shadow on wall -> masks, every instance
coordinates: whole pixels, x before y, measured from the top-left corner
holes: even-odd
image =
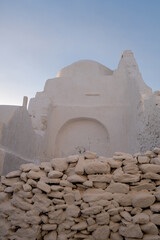
[[[63,157],[69,155],[76,154],[80,154],[88,150],[90,151],[94,151],[98,153],[98,155],[107,156],[110,151],[110,141],[109,134],[107,130],[104,125],[95,119],[89,118],[75,118],[77,119],[72,119],[66,122],[61,128],[58,133],[56,138],[55,151],[55,156],[53,157]]]

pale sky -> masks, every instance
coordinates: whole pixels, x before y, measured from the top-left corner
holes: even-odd
[[[0,104],[22,105],[23,96],[34,97],[37,91],[43,91],[45,81],[49,78],[54,78],[60,69],[76,61],[87,59],[98,61],[113,70],[117,68],[122,51],[126,49],[132,50],[139,66],[140,71],[145,82],[154,90],[160,90],[160,0],[0,0]]]

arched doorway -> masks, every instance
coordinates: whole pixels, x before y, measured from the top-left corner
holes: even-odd
[[[107,156],[109,151],[110,145],[109,138],[109,134],[105,127],[98,121],[94,119],[88,118],[78,118],[70,120],[69,121],[65,123],[59,131],[56,138],[55,151],[55,157],[64,157],[69,155],[82,153],[87,150],[96,152],[99,155],[103,156]]]

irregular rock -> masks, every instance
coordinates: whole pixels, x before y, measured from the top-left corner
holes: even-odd
[[[30,170],[27,174],[27,176],[28,178],[36,180],[42,178],[40,177],[46,176],[45,172],[41,171],[38,171],[36,172],[32,170]]]
[[[66,159],[66,162],[69,163],[76,163],[79,159],[79,155],[70,155],[72,156],[68,156]]]
[[[109,224],[109,215],[106,211],[105,213],[101,213],[96,215],[96,222],[100,225]]]
[[[12,199],[11,198],[11,203],[12,205],[25,211],[30,210],[31,210],[33,206],[32,205],[32,204],[26,202],[21,198],[15,195],[14,195]]]
[[[42,226],[42,230],[47,231],[51,231],[56,230],[57,226],[56,224],[43,224]]]
[[[75,217],[75,218],[79,216],[80,212],[80,210],[77,206],[73,205],[69,205],[66,210],[66,216],[69,217]]]
[[[141,229],[138,224],[131,224],[133,223],[129,224],[126,226],[120,226],[119,230],[119,234],[124,237],[137,238],[141,238],[143,237],[143,233],[142,233]]]
[[[149,234],[145,234],[147,235],[144,235],[143,240],[160,240],[160,236],[153,235]]]
[[[56,231],[52,231],[50,232],[44,236],[44,240],[57,240],[57,232]]]
[[[86,229],[87,228],[87,224],[86,221],[83,221],[79,223],[72,226],[71,229],[76,231],[80,231]]]
[[[149,157],[145,156],[138,156],[138,162],[141,164],[149,163],[150,161]]]
[[[124,173],[123,172],[121,168],[116,170],[115,171],[113,174],[113,179],[115,182],[126,183],[138,182],[140,179],[140,174],[135,174],[135,175]]]
[[[7,174],[6,177],[7,178],[9,178],[20,177],[21,173],[21,171],[19,170],[15,170],[17,171],[13,171]]]
[[[83,183],[88,179],[84,176],[80,176],[76,174],[73,175],[67,178],[68,181],[72,183]]]
[[[47,193],[50,193],[51,189],[51,187],[47,184],[41,181],[40,180],[37,184],[37,188],[38,188]]]
[[[86,173],[89,174],[96,174],[96,173],[100,174],[104,174],[108,173],[108,169],[109,169],[108,165],[99,161],[92,161],[90,162],[85,164],[84,168]]]
[[[133,195],[132,201],[132,205],[135,207],[145,208],[151,206],[155,201],[155,196],[154,196],[148,192],[137,192],[137,193]]]
[[[35,171],[39,171],[40,169],[38,166],[32,163],[26,163],[28,164],[23,164],[20,166],[20,170],[24,172],[29,172],[31,170]]]
[[[143,164],[139,166],[140,170],[144,173],[151,172],[156,173],[160,173],[160,165],[152,164]]]
[[[53,168],[57,171],[63,172],[67,170],[68,166],[68,164],[66,160],[66,158],[56,158],[52,160],[51,159],[51,164]]]
[[[85,174],[84,173],[84,163],[85,165],[84,157],[82,156],[80,156],[77,164],[75,168],[75,173],[81,175]]]
[[[151,215],[150,219],[152,223],[154,223],[156,225],[160,226],[160,214],[155,214]]]
[[[85,158],[88,159],[96,159],[97,158],[97,154],[94,152],[86,151],[84,155]]]
[[[112,178],[111,174],[97,174],[93,175],[88,175],[89,182],[90,181],[95,182],[110,183],[111,182],[111,178]]]
[[[63,176],[63,173],[59,171],[53,171],[55,170],[51,171],[48,173],[48,177],[51,178],[59,178]]]
[[[107,187],[106,191],[113,193],[128,193],[129,191],[129,186],[127,184],[119,183],[112,183]]]
[[[145,233],[153,235],[158,235],[158,229],[156,225],[154,223],[150,222],[146,224],[140,226],[142,231]]]
[[[156,212],[159,213],[160,211],[160,203],[158,203],[160,202],[156,203],[150,206],[150,208],[152,212]]]
[[[149,221],[149,216],[147,214],[143,213],[138,213],[140,214],[136,214],[133,218],[133,223],[143,224],[147,224]]]
[[[123,217],[126,221],[131,222],[132,218],[130,214],[128,212],[124,211],[120,212],[121,217]]]
[[[97,228],[93,233],[92,235],[94,240],[104,240],[108,239],[110,232],[110,230],[108,226],[106,225],[102,226],[97,227]]]
[[[87,208],[85,210],[81,210],[82,214],[87,215],[97,214],[102,211],[103,207],[101,206],[95,206]]]

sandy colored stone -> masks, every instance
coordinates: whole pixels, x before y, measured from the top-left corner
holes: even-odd
[[[11,198],[11,203],[12,205],[25,211],[30,210],[31,210],[33,206],[31,205],[33,204],[28,203],[21,198],[15,195],[14,195],[12,199]]]
[[[74,205],[69,205],[66,210],[66,216],[69,217],[75,217],[75,218],[79,216],[80,212],[80,211],[79,207],[78,207]]]
[[[92,235],[94,240],[105,240],[109,237],[110,231],[108,226],[106,225],[102,226],[100,226],[94,231]]]
[[[143,164],[139,166],[140,170],[144,173],[151,172],[156,173],[160,173],[160,165],[154,164]]]
[[[87,215],[97,214],[102,211],[103,207],[99,206],[92,206],[94,207],[90,207],[83,210],[81,210],[82,214]]]
[[[50,211],[48,214],[49,219],[49,223],[54,224],[52,223],[58,224],[62,224],[60,223],[64,222],[65,218],[65,214],[63,210],[61,209],[54,211]]]
[[[3,176],[1,176],[1,183],[7,186],[12,186],[19,181],[19,178],[18,177],[12,178],[7,178]]]
[[[130,214],[126,211],[121,211],[120,214],[120,216],[124,218],[126,221],[131,222],[132,220],[132,218]]]
[[[65,194],[64,195],[64,199],[66,203],[66,204],[70,205],[74,204],[75,199],[74,194],[73,192]]]
[[[19,170],[14,170],[16,171],[9,172],[6,176],[6,178],[9,178],[20,177],[21,173],[21,171]]]
[[[159,213],[160,211],[160,203],[158,202],[156,203],[154,203],[154,204],[150,206],[151,211],[154,212]]]
[[[132,195],[130,193],[126,194],[120,193],[114,193],[113,195],[113,199],[117,201],[121,206],[126,206],[124,207],[128,206],[131,206],[132,204]]]
[[[83,183],[87,180],[86,176],[80,176],[76,174],[73,175],[67,178],[68,181],[72,183]]]
[[[57,240],[57,232],[56,231],[52,231],[50,232],[44,236],[44,240]]]
[[[150,219],[152,223],[154,223],[156,225],[160,226],[160,214],[155,214],[151,215]]]
[[[35,226],[27,228],[20,228],[16,231],[16,235],[19,237],[21,238],[19,239],[35,239],[37,236],[40,229],[40,227],[35,225]]]
[[[104,189],[102,190],[106,189],[107,185],[107,183],[101,182],[93,182],[93,187],[101,189]]]
[[[159,154],[160,154],[160,148],[156,147],[155,147],[153,151],[154,153]]]
[[[142,224],[147,224],[149,221],[149,216],[145,213],[138,213],[140,214],[136,214],[133,218],[133,223]]]
[[[34,180],[40,179],[41,177],[46,176],[45,172],[41,171],[36,171],[38,172],[30,170],[27,174],[27,177]]]
[[[130,164],[126,164],[123,168],[124,173],[133,174],[137,174],[139,171],[139,169],[137,165],[135,164],[137,163],[132,164],[134,163],[128,163]]]
[[[120,226],[119,231],[119,233],[121,236],[135,238],[141,238],[143,237],[143,233],[142,233],[141,229],[138,224],[131,224],[133,223],[129,224],[126,226]]]
[[[99,161],[92,161],[90,162],[85,164],[84,168],[86,173],[89,174],[97,174],[95,173],[100,174],[104,174],[108,173],[108,169],[109,169],[108,165]]]
[[[115,170],[115,172],[113,174],[113,179],[115,182],[126,183],[138,182],[140,179],[140,174],[135,174],[135,175],[124,173],[120,167],[119,169]]]
[[[157,158],[152,158],[150,162],[152,164],[160,165],[160,158],[159,157]]]
[[[116,215],[120,212],[123,211],[123,207],[116,207],[116,208],[111,206],[108,211],[109,215]]]
[[[38,188],[43,191],[47,193],[50,193],[51,191],[51,187],[47,184],[41,181],[38,181],[37,185],[37,189]]]
[[[116,160],[112,158],[108,158],[107,161],[111,168],[120,168],[122,165],[122,161],[120,160]]]
[[[66,160],[66,158],[56,158],[51,160],[51,164],[54,169],[54,170],[62,172],[66,170],[67,170],[68,166],[68,164]]]
[[[151,194],[148,192],[137,192],[137,193],[133,195],[132,201],[132,205],[135,207],[145,208],[151,206],[155,201],[155,196]]]
[[[87,231],[89,232],[93,232],[94,231],[98,228],[98,224],[96,223],[94,224],[93,224],[87,227]]]
[[[153,235],[149,234],[145,234],[143,238],[143,240],[160,240],[160,236]]]
[[[27,183],[23,185],[23,187],[24,191],[28,192],[32,190],[32,187],[28,184]]]
[[[97,153],[89,151],[86,151],[84,155],[85,158],[88,159],[96,159],[97,157]]]
[[[142,231],[145,233],[153,235],[158,235],[158,229],[156,225],[154,223],[150,222],[146,224],[140,226]]]
[[[67,163],[76,163],[79,159],[79,155],[71,155],[66,158]]]
[[[83,230],[87,228],[87,224],[86,221],[83,221],[79,223],[72,226],[71,229],[74,230],[79,231]]]
[[[119,183],[112,183],[107,187],[106,191],[113,193],[128,193],[129,191],[129,186],[127,184]]]
[[[37,182],[36,181],[32,179],[28,179],[27,183],[33,187],[36,187],[37,186]]]
[[[89,180],[88,182],[88,180],[86,181],[82,184],[86,187],[90,187],[88,188],[93,187],[93,182]]]
[[[64,192],[60,192],[58,191],[56,192],[52,191],[46,195],[48,195],[48,197],[52,198],[56,198],[60,199],[63,198],[64,194]]]
[[[143,183],[139,182],[141,183],[137,186],[132,186],[131,189],[135,191],[140,191],[147,190],[151,191],[156,189],[154,188],[156,188],[154,184],[150,183]]]
[[[48,174],[48,177],[51,178],[59,178],[63,176],[63,173],[62,172],[53,170],[54,171],[50,171]]]
[[[105,190],[97,189],[89,189],[85,191],[82,197],[82,199],[86,202],[90,202],[102,200],[111,200],[113,197],[112,193],[108,192],[103,191]]]
[[[20,166],[20,170],[24,172],[29,172],[31,170],[35,171],[39,171],[40,169],[38,166],[32,163],[25,163],[27,164],[23,164]]]
[[[109,223],[109,227],[111,231],[115,233],[116,232],[119,230],[120,224],[121,223],[117,223],[110,220]]]
[[[141,164],[149,163],[150,161],[149,157],[145,156],[138,156],[138,162]]]
[[[96,182],[109,183],[111,182],[111,178],[112,178],[111,174],[97,174],[93,175],[88,175],[88,179],[93,182]]]
[[[117,232],[114,233],[113,231],[110,236],[110,239],[113,240],[123,240],[123,237]]]
[[[57,226],[56,224],[43,224],[42,226],[42,230],[47,231],[51,231],[56,230]]]
[[[101,225],[109,224],[109,215],[106,211],[105,213],[101,213],[96,215],[96,222],[100,225]]]
[[[75,168],[75,173],[81,175],[85,174],[84,173],[84,169],[85,161],[83,156],[79,156],[79,159]]]
[[[76,201],[82,200],[81,199],[81,194],[79,190],[75,190],[74,193],[74,197]]]
[[[154,180],[160,180],[160,174],[159,174],[152,172],[148,172],[144,174],[143,177],[144,178]]]

